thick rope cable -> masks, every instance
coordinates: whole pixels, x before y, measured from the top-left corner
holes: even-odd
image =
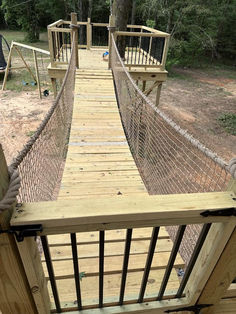
[[[119,61],[126,75],[131,83],[133,87],[142,99],[166,122],[189,142],[207,156],[217,163],[222,169],[224,169],[230,173],[235,180],[236,178],[236,158],[233,158],[228,164],[215,153],[213,152],[202,144],[199,140],[195,139],[188,131],[183,129],[178,125],[171,119],[156,107],[145,94],[141,91],[132,78],[119,54],[115,41],[113,33],[111,36],[112,38],[112,45],[113,45]]]
[[[45,128],[47,124],[54,112],[56,108],[63,93],[63,90],[65,86],[67,79],[69,75],[69,71],[67,70],[63,80],[63,82],[59,92],[53,104],[46,115],[44,119],[39,126],[34,134],[28,141],[24,146],[24,147],[13,160],[10,166],[11,169],[16,169],[20,164],[31,149],[33,145],[37,140],[42,132]],[[73,39],[72,47],[72,52],[74,48],[75,49],[74,41],[74,37]]]
[[[19,193],[20,185],[20,178],[18,170],[13,168],[9,167],[8,172],[9,170],[9,175],[10,179],[8,189],[5,194],[3,198],[0,202],[0,213],[1,213],[11,208],[12,204],[15,202],[16,198],[16,197]]]

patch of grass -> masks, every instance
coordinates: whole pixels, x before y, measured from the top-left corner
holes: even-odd
[[[22,91],[31,91],[36,89],[37,87],[37,85],[32,86],[30,82],[34,82],[33,78],[27,70],[22,70],[20,71],[12,71],[12,72],[8,78],[6,86],[6,89],[19,92]],[[27,83],[27,85],[23,85],[25,84],[23,82]]]
[[[10,45],[12,40],[13,41],[14,41],[22,43],[36,47],[46,50],[49,50],[48,45],[47,31],[41,33],[40,34],[40,38],[39,42],[34,43],[30,43],[25,41],[25,33],[21,31],[2,30],[0,30],[0,34],[1,34],[5,37],[9,44]]]
[[[224,129],[227,133],[234,135],[236,135],[236,114],[230,113],[223,113],[225,114],[221,114],[218,118],[218,120],[220,124]]]
[[[28,131],[27,133],[26,131],[26,136],[30,137],[34,135],[35,131]]]

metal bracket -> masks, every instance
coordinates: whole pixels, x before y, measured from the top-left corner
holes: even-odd
[[[178,312],[185,311],[190,311],[196,314],[200,314],[200,311],[205,308],[212,306],[212,304],[202,304],[200,305],[201,304],[197,305],[181,308],[176,309],[172,310],[168,310],[164,312],[167,313]]]
[[[199,214],[204,217],[213,216],[223,216],[227,217],[228,216],[236,216],[236,208],[226,208],[228,209],[223,209],[212,211],[207,210],[201,213]]]
[[[15,226],[11,226],[9,230],[1,230],[0,228],[0,234],[6,233],[10,234],[14,234],[18,243],[23,241],[25,237],[36,237],[38,232],[42,232],[43,230],[42,224],[35,224],[37,225],[33,225]]]

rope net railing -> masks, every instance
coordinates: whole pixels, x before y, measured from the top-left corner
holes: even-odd
[[[205,147],[198,141],[177,125],[157,108],[140,90],[136,85],[127,70],[120,57],[113,35],[112,38],[112,46],[111,63],[115,84],[117,97],[121,118],[128,142],[135,161],[149,194],[167,194],[224,191],[228,186],[231,176],[226,163]]]
[[[21,180],[21,185],[18,197],[18,201],[23,202],[30,202],[45,201],[55,199],[60,184],[60,180],[62,173],[66,154],[73,109],[73,98],[75,75],[75,52],[76,46],[73,40],[70,62],[58,95],[44,119],[37,130],[24,147],[13,161],[10,167],[12,169],[18,169]]]
[[[167,194],[190,193],[222,191],[229,189],[233,183],[232,177],[236,179],[236,159],[234,158],[228,165],[215,154],[202,145],[202,144],[177,125],[157,108],[140,90],[132,79],[119,54],[113,35],[112,36],[111,67],[113,72],[116,94],[122,123],[131,152],[138,168],[140,174],[149,194]],[[202,225],[193,224],[187,226],[179,251],[185,262],[186,267],[188,265],[197,242],[198,237],[202,229]],[[175,241],[178,231],[178,226],[167,226],[166,228],[172,240]]]

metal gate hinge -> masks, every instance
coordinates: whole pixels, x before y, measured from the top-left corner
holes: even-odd
[[[190,311],[196,314],[199,314],[202,309],[212,306],[212,304],[200,304],[198,305],[197,305],[181,308],[176,309],[172,310],[168,310],[164,312],[166,313],[178,312],[185,311]]]
[[[223,209],[211,211],[207,210],[201,213],[199,214],[204,217],[213,216],[236,216],[236,208],[226,208],[228,209]]]
[[[10,229],[6,230],[1,230],[0,228],[0,234],[6,233],[10,234],[14,234],[18,242],[22,242],[23,241],[25,237],[36,237],[38,232],[42,232],[43,231],[42,224],[37,224],[33,225],[15,226],[11,226]]]

